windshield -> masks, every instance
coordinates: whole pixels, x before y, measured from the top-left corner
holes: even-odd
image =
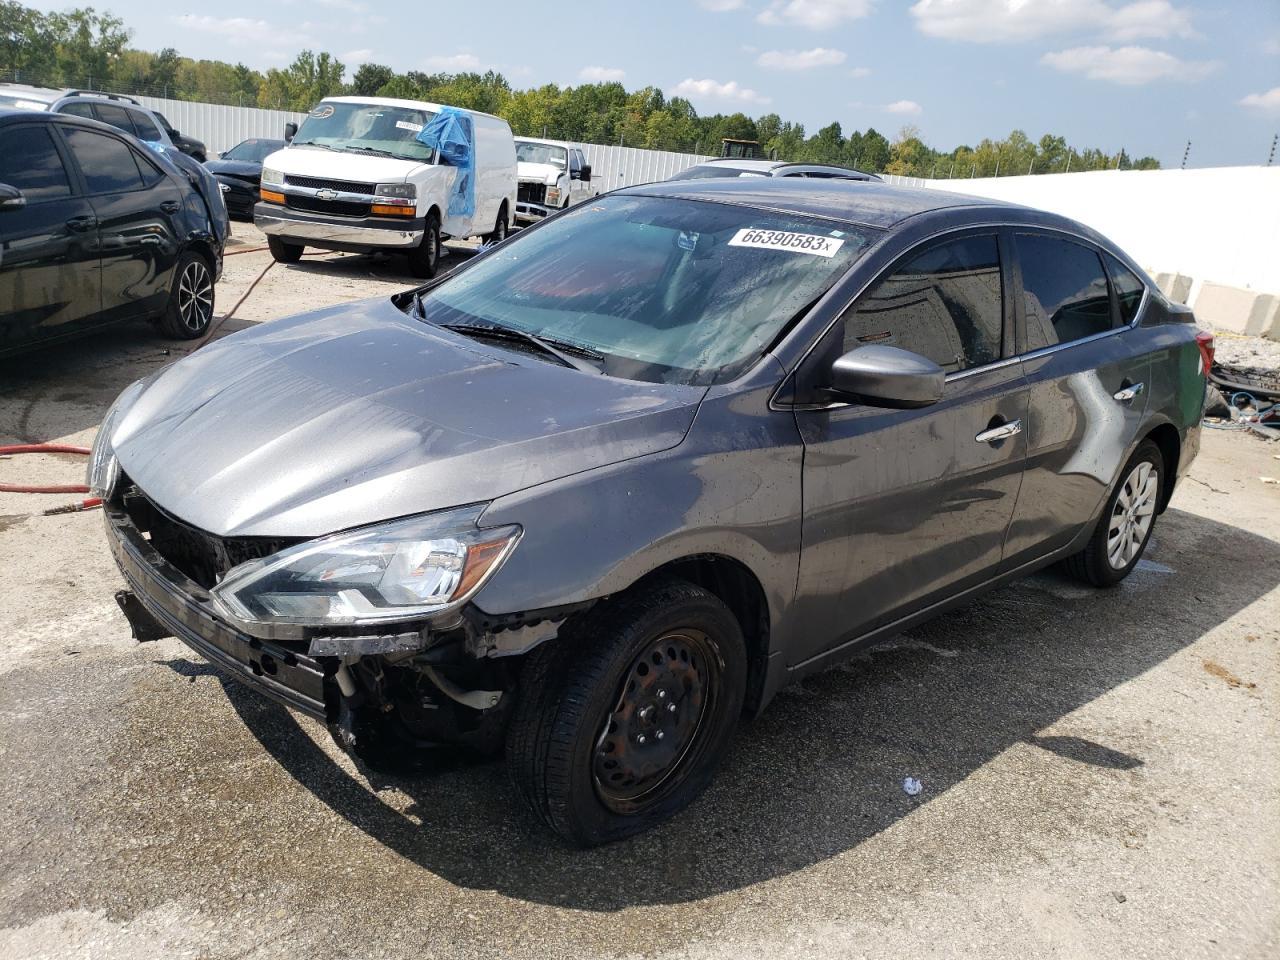
[[[762,170],[747,170],[723,164],[716,164],[712,165],[700,165],[689,168],[668,178],[673,181],[716,178],[759,177],[769,177],[769,172]]]
[[[524,142],[516,142],[516,153],[517,161],[524,162],[554,165],[562,169],[566,168],[568,160],[566,148],[547,144]]]
[[[564,350],[599,356],[604,374],[649,382],[707,384],[736,376],[772,345],[784,328],[841,276],[869,242],[872,230],[838,222],[703,201],[618,195],[580,206],[511,241],[422,297],[424,319],[443,326],[476,324],[499,325],[534,334]]]
[[[285,142],[280,140],[258,139],[250,139],[241,142],[223,154],[221,159],[253,163],[260,163],[269,155],[285,146]]]
[[[415,139],[434,114],[430,111],[398,106],[323,101],[308,115],[292,141],[292,146],[316,145],[344,151],[381,153],[409,160],[431,163],[433,151]]]

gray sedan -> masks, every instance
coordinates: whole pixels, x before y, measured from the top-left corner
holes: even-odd
[[[236,333],[128,388],[105,418],[92,457],[91,482],[104,498],[108,537],[129,588],[118,597],[139,639],[172,634],[239,680],[323,722],[361,765],[404,773],[427,768],[441,743],[505,753],[518,789],[544,823],[574,843],[591,845],[631,835],[682,810],[707,785],[741,715],[759,713],[783,685],[1013,579],[1055,563],[1098,588],[1119,584],[1137,564],[1178,479],[1196,454],[1211,340],[1107,239],[1063,217],[951,194],[819,179],[700,179],[625,189],[557,215],[483,253],[448,277],[394,298],[343,305]]]

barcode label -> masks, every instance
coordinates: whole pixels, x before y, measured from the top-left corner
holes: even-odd
[[[762,249],[779,250],[788,252],[809,254],[828,258],[833,257],[843,244],[843,239],[801,233],[765,230],[754,228],[745,228],[738,231],[727,245]]]

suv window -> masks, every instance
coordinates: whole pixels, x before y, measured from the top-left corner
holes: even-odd
[[[21,190],[27,201],[32,203],[71,195],[70,183],[61,157],[46,126],[42,125],[19,125],[4,132],[4,149],[0,151],[0,181]]]
[[[63,114],[82,117],[96,120],[99,119],[93,109],[93,103],[86,101],[74,101],[63,105],[57,111]]]
[[[113,137],[88,130],[68,129],[63,132],[84,176],[89,194],[121,192],[143,189],[143,182],[132,151],[125,143]]]
[[[1127,326],[1133,322],[1140,306],[1145,289],[1143,281],[1114,257],[1108,255],[1105,257],[1119,306],[1121,323]]]
[[[1113,324],[1107,281],[1099,254],[1093,249],[1069,240],[1042,235],[1019,235],[1016,242],[1021,269],[1026,319],[1028,350],[1074,341],[1110,330]]]
[[[936,362],[949,373],[992,362],[1002,357],[1003,297],[999,250],[996,235],[966,237],[933,246],[914,256],[874,285],[845,320],[844,351],[868,344],[888,344],[915,352]]]
[[[129,118],[129,113],[121,107],[109,104],[97,104],[96,107],[98,116],[100,120],[129,134],[134,135],[135,129]]]
[[[161,142],[163,138],[154,120],[144,112],[140,110],[126,110],[131,121],[135,132],[139,139],[152,142]]]

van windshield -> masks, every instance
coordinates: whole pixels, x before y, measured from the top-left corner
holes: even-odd
[[[434,115],[431,111],[398,106],[323,101],[312,110],[295,135],[291,146],[319,146],[334,150],[377,153],[427,163],[432,162],[433,151],[415,138]]]
[[[713,202],[616,194],[572,209],[514,239],[421,297],[421,315],[425,321],[464,332],[469,327],[505,327],[532,334],[565,352],[594,358],[606,375],[652,382],[707,384],[732,378],[756,361],[787,327],[849,269],[876,233],[869,228],[835,221]]]

